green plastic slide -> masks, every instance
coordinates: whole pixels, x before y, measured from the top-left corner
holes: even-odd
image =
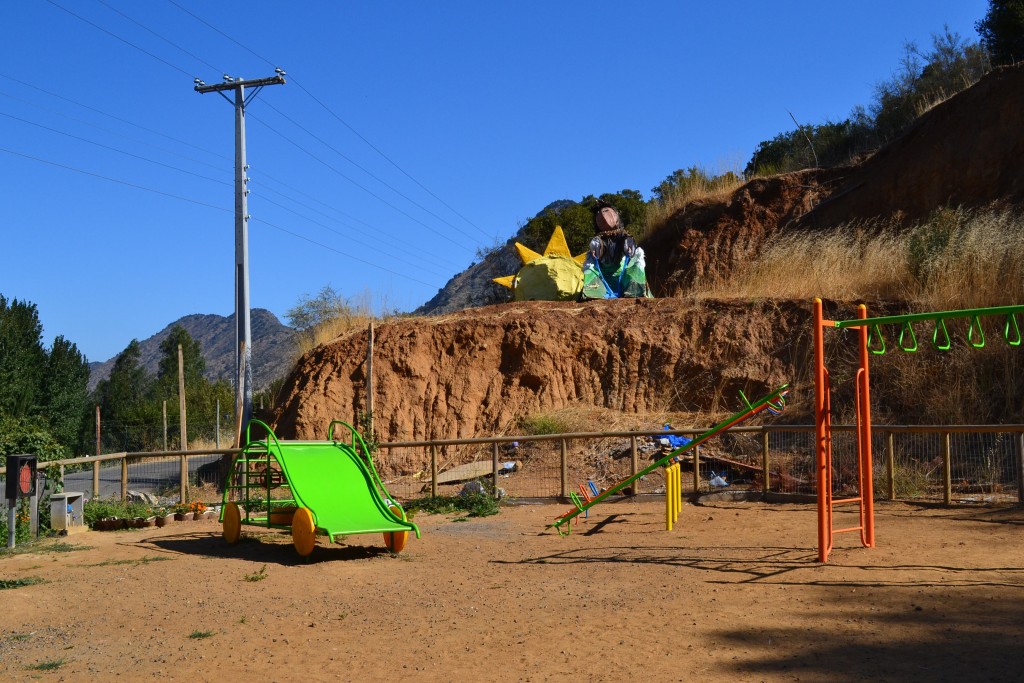
[[[308,508],[312,513],[317,529],[328,535],[333,543],[335,536],[382,532],[413,532],[420,538],[419,528],[414,524],[403,520],[389,509],[389,505],[381,496],[370,472],[352,448],[343,443],[283,441],[276,445],[281,449],[276,455],[290,485],[297,505]]]

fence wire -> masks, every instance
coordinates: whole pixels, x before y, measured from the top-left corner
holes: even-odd
[[[591,436],[566,439],[563,471],[562,438],[499,444],[496,459],[493,443],[425,446],[383,446],[374,457],[382,479],[391,496],[404,502],[432,494],[432,462],[437,471],[437,495],[456,495],[472,480],[490,491],[497,459],[499,494],[512,499],[557,498],[593,484],[599,490],[606,490],[633,473],[644,469],[670,451],[655,438],[636,436],[636,464],[630,437]],[[1021,502],[1023,434],[1016,432],[958,431],[946,434],[933,427],[916,431],[904,428],[891,432],[876,424],[872,438],[874,498],[914,501],[998,504]],[[685,454],[681,468],[683,493],[741,490],[810,495],[816,494],[815,435],[808,427],[777,428],[737,428],[701,446],[696,477],[691,452]],[[99,461],[97,474],[91,462],[64,466],[64,490],[84,493],[87,498],[121,498],[123,492],[144,494],[165,504],[180,501],[182,457],[132,453],[123,464],[119,459]],[[213,504],[220,501],[224,471],[219,453],[187,455],[187,499]],[[849,427],[832,431],[833,477],[833,497],[857,496],[857,460],[855,435]],[[636,493],[657,494],[666,490],[662,468],[657,468],[635,483]],[[51,478],[57,472],[40,463]],[[0,474],[0,488],[6,483]]]

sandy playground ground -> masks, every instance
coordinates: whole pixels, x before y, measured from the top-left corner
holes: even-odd
[[[38,584],[0,591],[0,680],[92,681],[162,679],[187,681],[634,681],[1023,681],[1024,579],[1024,509],[940,509],[881,503],[876,518],[878,547],[864,550],[855,534],[841,534],[827,566],[816,563],[815,507],[802,504],[724,503],[685,506],[675,531],[664,531],[663,502],[622,501],[600,506],[567,538],[543,527],[566,506],[542,505],[506,508],[497,516],[459,522],[454,515],[418,515],[423,534],[396,557],[387,552],[379,535],[353,536],[331,546],[323,538],[308,562],[296,557],[287,534],[245,526],[242,542],[228,547],[213,520],[131,531],[82,533],[60,540],[81,547],[71,552],[33,552],[0,556],[0,580],[38,578]]]

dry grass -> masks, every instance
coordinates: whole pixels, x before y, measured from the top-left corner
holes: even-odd
[[[395,315],[385,300],[375,300],[368,291],[354,298],[346,301],[345,305],[339,306],[319,324],[298,334],[297,357],[301,357],[311,350],[321,345],[332,341],[355,330],[366,330],[372,322],[377,323],[391,318]],[[375,310],[383,313],[374,313]]]
[[[691,182],[681,189],[670,194],[661,202],[652,202],[647,209],[644,237],[648,237],[662,229],[671,216],[686,205],[694,202],[713,201],[722,201],[745,183],[741,172],[732,172],[719,175],[704,181]]]
[[[1024,217],[1005,210],[970,211],[942,209],[928,221],[907,229],[867,224],[842,226],[828,233],[792,233],[779,236],[755,258],[736,269],[733,275],[693,293],[695,298],[761,298],[810,299],[816,297],[847,301],[870,300],[907,301],[917,310],[945,310],[1014,304],[1024,301],[1024,261],[1019,256],[1024,250]]]

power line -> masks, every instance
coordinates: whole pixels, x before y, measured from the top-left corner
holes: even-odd
[[[95,0],[121,16],[131,22],[175,48],[217,72],[223,72],[202,58],[183,48],[169,39],[144,25],[118,9],[113,7],[103,0]]]
[[[122,131],[116,131],[70,115],[62,111],[49,108],[34,102],[17,97],[6,92],[0,91],[0,95],[15,101],[61,117],[66,119],[127,140],[145,145],[164,153],[219,171],[224,170],[221,166],[179,153],[174,150],[155,145],[143,139],[126,136]]]
[[[276,112],[282,117],[351,164],[414,205],[471,240],[474,238],[445,219],[426,208],[365,168],[344,154],[325,140],[318,136],[277,108],[268,103],[267,107]]]
[[[129,182],[49,160],[0,147],[0,152],[30,160],[118,184],[219,211],[230,213],[232,209],[203,202],[186,197]],[[360,258],[350,253],[339,250],[265,220],[252,217],[252,222],[261,223],[297,238],[387,273],[421,284],[431,287],[435,285],[400,272],[389,269],[372,262]]]
[[[231,183],[206,176],[141,156],[72,134],[31,121],[0,111],[0,115],[33,126],[89,144],[133,158],[142,161],[182,173],[213,182],[230,186]]]
[[[459,243],[448,236],[416,218],[359,183],[336,168],[279,131],[274,127],[262,122],[259,118],[250,115],[251,119],[263,125],[276,134],[338,175],[376,199],[394,210],[460,248],[465,248],[465,245]]]
[[[179,200],[220,211],[231,212],[229,208],[213,205],[186,197],[125,181],[52,161],[0,147],[0,152],[2,152],[34,161],[119,184]]]
[[[385,272],[431,287],[436,286],[435,284],[425,282],[400,272],[391,270],[373,262],[362,259],[347,252],[341,251],[279,226],[264,220],[254,217],[250,220],[255,223],[261,223],[297,238],[351,259]]]
[[[75,105],[93,112],[139,129],[145,132],[160,136],[178,144],[187,146],[204,152],[221,159],[227,159],[228,157],[211,152],[205,148],[185,140],[179,139],[157,130],[149,128],[107,112],[39,87],[0,72],[0,76],[23,86],[28,87],[53,97]]]
[[[46,126],[42,124],[1,112],[2,115],[45,130],[119,153],[139,159],[143,161],[175,170],[223,185],[231,185],[227,181],[219,180],[176,167],[148,158],[144,157],[66,132]],[[266,173],[265,177],[280,184],[294,193],[316,201],[326,207],[361,223],[370,229],[384,232],[378,226],[374,226],[344,212],[339,209],[317,199],[308,194],[281,181]],[[145,130],[150,130],[142,127],[129,120],[116,117],[108,113],[62,96],[37,88],[40,91],[76,105],[115,119],[120,122]],[[17,101],[57,114],[74,121],[114,134],[119,134],[112,131],[83,120],[68,116],[62,112],[51,110],[34,103],[0,92],[3,95]],[[337,234],[342,235],[328,226],[312,220],[293,209],[264,197],[261,199],[305,220],[309,220]],[[341,221],[300,202],[294,202],[305,209],[316,212],[337,223],[344,225]],[[177,155],[190,161],[216,169],[221,168],[197,159]],[[267,186],[265,190],[289,200],[294,201],[290,196],[277,191]],[[353,226],[346,226],[356,234],[360,234],[361,230]],[[401,261],[404,260],[392,254],[389,258]],[[174,154],[174,152],[150,145],[157,149]],[[373,247],[380,251],[380,244]],[[435,259],[444,257],[434,255]],[[18,79],[9,79],[21,83]],[[175,139],[164,136],[171,140]],[[345,237],[352,239],[349,235]]]
[[[483,234],[489,241],[492,237],[448,204],[425,186],[374,145],[366,138],[296,80],[293,73],[290,81],[330,114],[334,118],[347,128],[375,152],[460,218]],[[171,4],[228,40],[272,67],[279,66],[272,62],[184,7],[174,0],[166,0]]]
[[[51,0],[45,0],[50,4],[75,17],[87,24],[125,44],[182,73],[190,77],[194,74],[190,74],[179,67],[148,51],[100,26]]]

